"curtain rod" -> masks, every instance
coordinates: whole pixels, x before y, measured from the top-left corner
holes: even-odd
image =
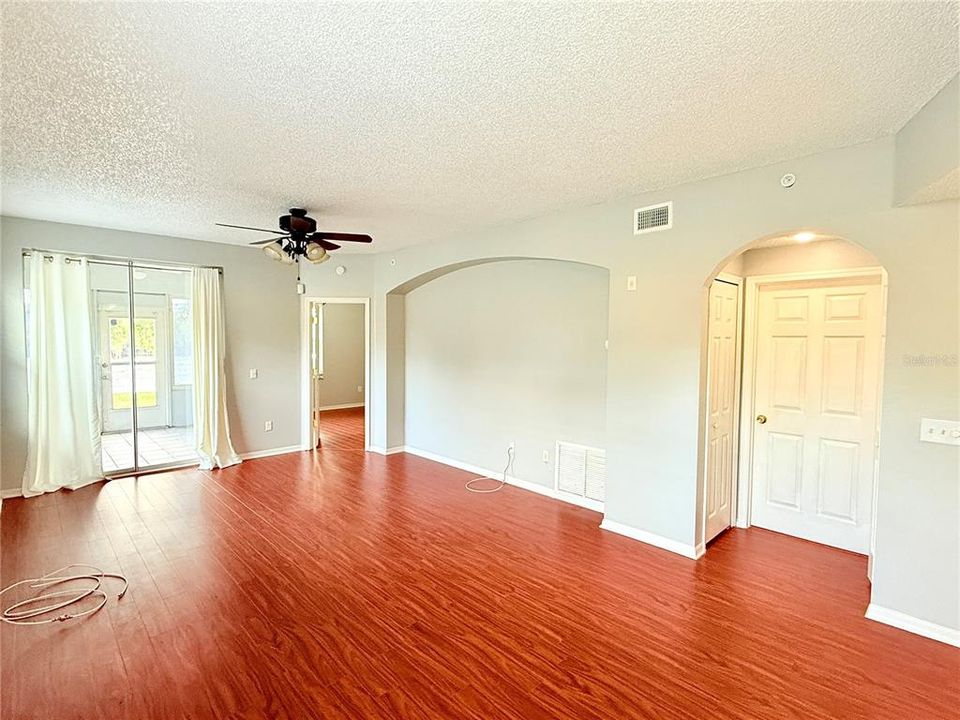
[[[195,267],[217,270],[222,276],[223,272],[222,266],[215,266],[195,265],[174,262],[159,264],[154,261],[143,261],[135,259],[110,256],[102,256],[72,253],[66,254],[65,262],[78,262],[82,259],[86,259],[90,262],[101,264],[120,266],[127,266],[132,265],[137,268],[160,270],[180,270],[185,271]],[[21,253],[23,257],[29,257],[35,252],[42,254],[46,260],[52,260],[54,251],[34,249],[24,249]]]

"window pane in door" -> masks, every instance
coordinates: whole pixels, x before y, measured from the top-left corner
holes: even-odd
[[[156,361],[157,348],[157,333],[156,320],[152,318],[137,318],[135,321],[135,328],[136,332],[135,341],[135,353],[137,361],[144,360]]]
[[[138,408],[143,408],[156,407],[158,402],[157,391],[158,393],[157,372],[157,364],[136,362],[136,376],[137,400]]]
[[[128,359],[130,354],[130,344],[129,321],[127,318],[122,318],[114,317],[109,319],[109,352],[111,361],[120,361]]]
[[[115,410],[124,409],[128,409],[132,407],[132,388],[130,367],[128,363],[111,363],[110,370],[111,396],[111,408]]]
[[[115,410],[123,410],[132,408],[132,394],[131,371],[128,361],[111,363],[110,371],[111,393],[111,408]],[[155,363],[136,363],[137,399],[139,407],[154,407],[157,403],[157,375]]]

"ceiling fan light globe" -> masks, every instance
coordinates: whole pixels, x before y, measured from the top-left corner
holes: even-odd
[[[283,261],[285,254],[282,248],[282,244],[278,242],[268,244],[263,247],[263,253],[273,260]]]
[[[292,254],[285,252],[282,253],[281,262],[287,265],[291,265],[295,263],[295,258]]]
[[[306,245],[305,252],[307,258],[311,263],[318,264],[323,262],[329,258],[329,256],[324,248],[319,243],[311,242]]]

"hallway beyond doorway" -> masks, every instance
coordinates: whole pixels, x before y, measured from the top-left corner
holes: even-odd
[[[342,450],[364,450],[364,422],[365,408],[361,407],[321,411],[319,415],[319,430],[320,442],[317,449]]]

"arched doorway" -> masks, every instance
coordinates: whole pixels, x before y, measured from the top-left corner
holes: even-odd
[[[701,385],[698,531],[703,543],[710,543],[728,528],[756,526],[872,556],[886,297],[886,273],[872,254],[848,240],[826,233],[800,229],[759,239],[738,250],[717,266],[705,282]]]
[[[384,358],[382,391],[384,395],[386,455],[401,451],[494,477],[505,475],[507,481],[530,490],[599,510],[605,499],[605,468],[600,457],[605,451],[609,269],[581,262],[541,257],[492,257],[443,266],[415,276],[386,294],[384,305]],[[571,456],[582,452],[584,464],[577,477],[567,483],[568,474],[578,474]]]
[[[595,264],[581,261],[535,255],[497,256],[472,259],[443,265],[418,274],[393,287],[384,295],[383,319],[382,400],[384,426],[381,433],[386,442],[383,450],[388,454],[398,451],[408,444],[406,440],[407,350],[406,342],[407,298],[415,291],[435,281],[462,271],[492,266],[505,268],[515,265],[539,264],[545,267],[568,268],[577,268],[602,274],[603,283],[608,283],[609,269]],[[495,338],[502,336],[502,328],[496,332]],[[607,322],[604,318],[603,325],[605,331]],[[603,290],[605,299],[609,291]],[[608,304],[604,298],[604,309]]]

